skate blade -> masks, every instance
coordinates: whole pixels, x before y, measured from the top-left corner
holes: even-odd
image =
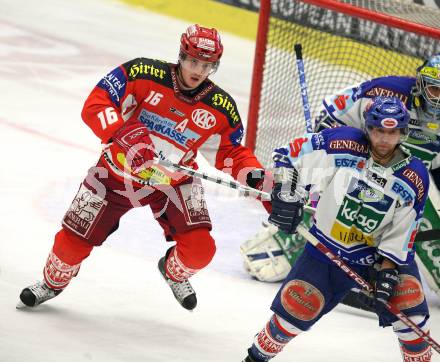
[[[28,308],[30,308],[26,305],[20,300],[17,304],[16,307],[17,310]]]

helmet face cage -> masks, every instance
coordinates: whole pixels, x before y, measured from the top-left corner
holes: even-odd
[[[217,63],[214,68],[217,69],[219,61],[223,52],[223,46],[221,42],[220,36],[216,29],[202,27],[196,24],[187,28],[186,32],[181,35],[180,49],[179,60],[184,60],[182,55],[185,54],[202,61],[208,62]]]
[[[423,128],[429,132],[440,133],[440,53],[429,58],[422,66],[417,69],[417,77],[416,86],[417,90],[414,95],[414,103],[419,120]]]
[[[367,105],[363,115],[365,122],[365,127],[368,135],[371,128],[396,129],[400,129],[401,133],[400,143],[406,140],[408,133],[408,126],[410,118],[407,108],[399,98],[395,97],[374,97]]]

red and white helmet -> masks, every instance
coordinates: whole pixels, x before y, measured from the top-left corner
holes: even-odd
[[[211,62],[217,62],[221,58],[223,51],[223,46],[219,34],[215,28],[206,28],[195,24],[188,27],[185,33],[182,34],[181,39],[180,51],[199,60]]]

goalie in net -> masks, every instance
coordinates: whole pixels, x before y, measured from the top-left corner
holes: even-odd
[[[391,76],[375,78],[353,87],[346,88],[324,99],[322,103],[322,109],[315,121],[315,130],[347,125],[359,128],[364,128],[361,115],[369,99],[374,95],[383,94],[395,96],[401,99],[407,107],[410,114],[409,135],[404,145],[412,154],[422,159],[430,171],[431,183],[429,197],[420,230],[436,228],[440,227],[440,218],[434,205],[440,205],[440,199],[438,190],[440,186],[440,54],[429,57],[417,70],[414,77]],[[261,281],[268,282],[274,282],[284,280],[303,248],[305,242],[300,235],[289,235],[280,231],[273,225],[265,224],[263,230],[241,245],[241,251],[245,267],[249,274]],[[430,288],[440,296],[440,265],[439,261],[440,241],[432,240],[416,246],[418,264]],[[305,213],[304,222],[308,227],[311,222],[311,215]],[[349,294],[347,303],[351,305],[355,296],[354,292]],[[404,196],[406,190],[395,189]],[[357,302],[354,306],[362,307]]]

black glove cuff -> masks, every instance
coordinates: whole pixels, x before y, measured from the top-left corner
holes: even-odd
[[[383,269],[378,272],[377,281],[386,281],[395,285],[398,283],[399,279],[398,274],[398,270],[394,268],[386,268],[388,269]]]
[[[296,188],[299,174],[297,169],[294,167],[279,167],[274,170],[274,176],[275,184],[280,184],[285,185],[286,189],[290,184],[290,189],[295,192]]]
[[[398,270],[389,268],[391,269],[383,269],[378,272],[375,294],[376,298],[381,298],[388,301],[391,297],[394,289],[396,285],[397,285],[399,281]]]
[[[253,188],[257,188],[257,186],[264,178],[265,174],[265,170],[263,169],[255,169],[247,173],[246,180],[246,184],[251,187]]]
[[[300,194],[291,188],[289,184],[277,183],[272,191],[271,198],[272,201],[276,200],[282,202],[282,203],[299,205],[303,206],[304,201]],[[290,208],[286,205],[285,207]]]

